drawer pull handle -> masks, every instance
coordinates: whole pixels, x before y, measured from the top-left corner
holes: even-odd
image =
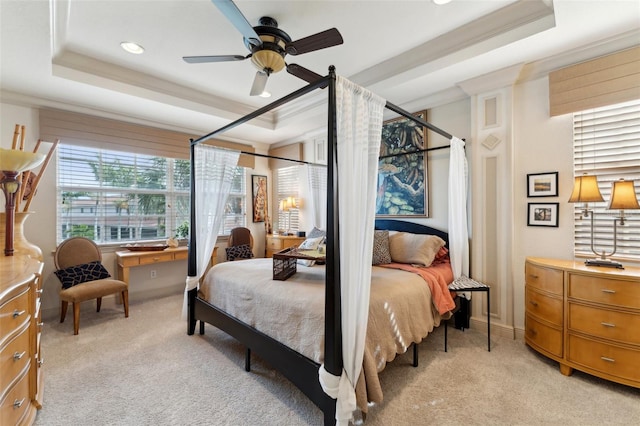
[[[537,307],[538,305],[538,303],[534,301],[530,301],[530,304]]]
[[[530,277],[534,279],[538,279],[539,277],[539,276],[534,274],[530,274]]]
[[[15,310],[14,310],[13,314],[13,318],[17,318],[19,316],[23,315],[26,311],[27,310],[18,311],[17,309]]]
[[[21,359],[26,353],[26,351],[24,351],[21,353],[15,352],[13,356],[14,361],[17,361]]]
[[[601,322],[601,326],[602,325],[606,327],[615,327],[615,324],[611,323],[603,322]]]
[[[610,358],[602,356],[601,359],[604,361],[613,363],[614,361],[615,363],[615,359]]]
[[[160,258],[156,257],[152,259],[154,260],[152,261],[156,262],[160,260]]]
[[[43,359],[39,359],[38,362],[38,366],[40,367],[44,364],[44,360]]]
[[[43,289],[37,289],[36,292],[37,294],[41,295],[43,293]]]
[[[26,398],[21,399],[23,400],[18,400],[16,399],[13,404],[14,409],[19,408],[22,406]]]
[[[604,293],[610,294],[614,294],[617,292],[614,290],[606,289],[602,289],[603,294]]]
[[[538,334],[537,333],[537,331],[533,329],[529,329],[529,334],[534,335]]]

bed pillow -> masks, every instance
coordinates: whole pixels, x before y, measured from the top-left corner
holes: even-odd
[[[432,235],[415,234],[404,232],[399,232],[390,236],[389,241],[391,258],[393,262],[401,263],[414,264],[422,266],[430,266],[439,250],[445,245],[445,241],[439,237]]]
[[[226,249],[227,261],[233,261],[237,259],[246,259],[253,258],[254,256],[249,244],[244,244],[236,246],[228,247]]]
[[[298,249],[303,250],[316,250],[324,238],[323,236],[318,236],[320,237],[310,237],[306,238],[304,242],[299,245]]]
[[[391,258],[389,242],[389,231],[383,230],[374,230],[373,250],[372,261],[372,265],[388,264],[391,263]]]
[[[111,277],[109,273],[99,261],[95,261],[84,264],[78,265],[55,271],[55,275],[58,277],[62,284],[63,288],[67,289],[71,287],[85,282],[107,278]]]
[[[315,227],[307,234],[307,238],[311,238],[324,237],[326,236],[326,231],[319,229],[316,227]]]

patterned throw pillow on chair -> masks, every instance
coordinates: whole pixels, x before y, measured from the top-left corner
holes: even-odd
[[[111,277],[109,273],[99,261],[94,261],[86,264],[78,265],[64,269],[55,271],[56,276],[59,278],[62,284],[63,288],[67,289],[79,284],[89,281],[102,279]]]
[[[234,246],[226,248],[227,261],[233,261],[237,259],[246,259],[253,258],[253,252],[248,244],[244,244],[242,245]]]

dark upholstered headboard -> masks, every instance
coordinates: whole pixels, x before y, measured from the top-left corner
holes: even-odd
[[[440,230],[416,223],[397,220],[383,219],[375,219],[375,230],[389,230],[413,233],[416,234],[422,234],[435,235],[443,239],[446,243],[446,247],[448,248],[448,233]]]

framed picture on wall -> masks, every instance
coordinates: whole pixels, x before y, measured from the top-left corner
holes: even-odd
[[[378,186],[376,202],[376,217],[428,217],[428,191],[427,154],[423,150],[427,148],[427,128],[407,118],[402,117],[397,119],[387,121],[383,123],[378,176]],[[425,110],[413,114],[423,120],[427,120],[427,111]]]
[[[545,197],[558,196],[558,172],[548,172],[544,173],[527,174],[527,197]]]
[[[265,222],[267,215],[268,202],[267,183],[267,177],[260,175],[252,175],[252,190],[253,212],[253,222]]]
[[[558,217],[559,203],[528,203],[528,215],[527,226],[535,226],[558,227]]]

